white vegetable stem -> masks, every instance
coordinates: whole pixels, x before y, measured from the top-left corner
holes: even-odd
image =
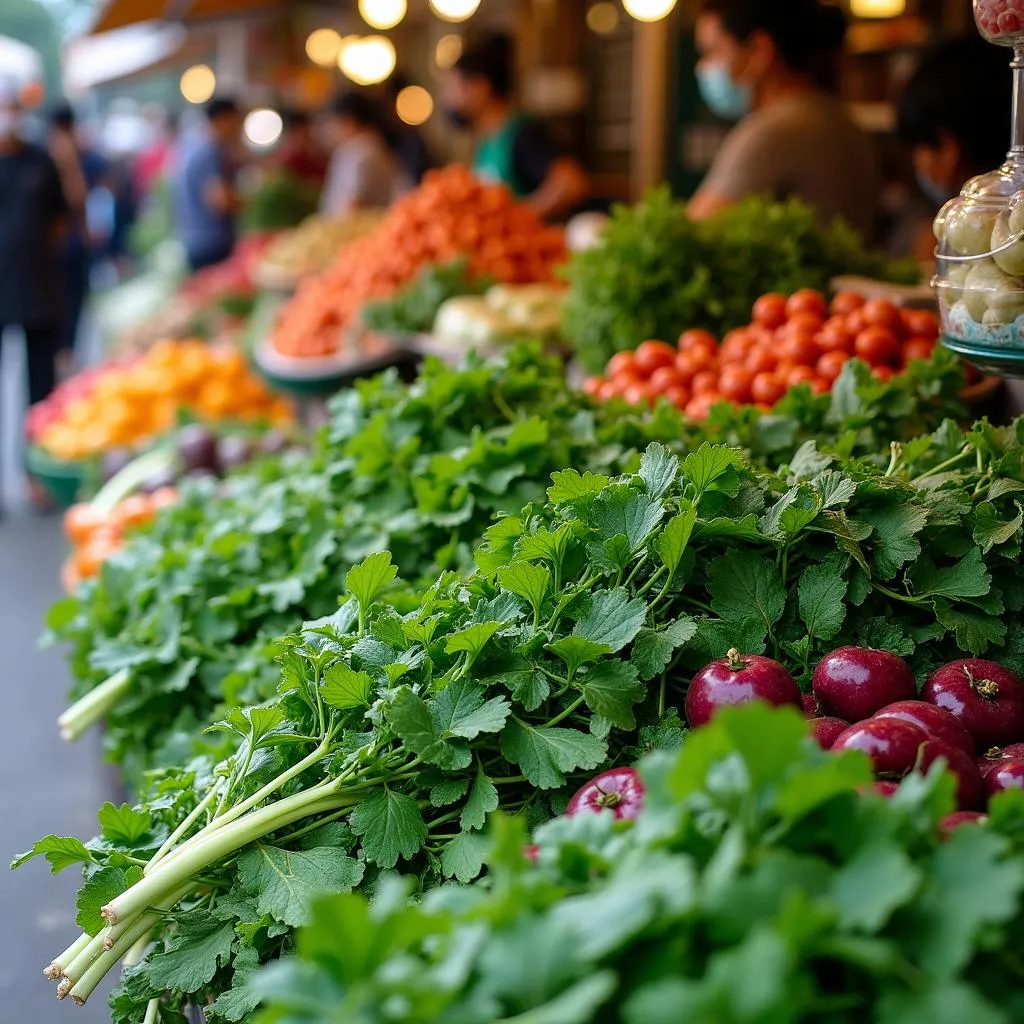
[[[88,946],[93,937],[87,933],[83,933],[44,970],[44,976],[52,980],[58,980],[64,972],[64,967],[71,964],[74,959]]]
[[[121,669],[76,702],[59,717],[57,722],[62,738],[68,741],[75,741],[91,727],[102,719],[121,699],[130,687],[132,681],[131,676],[127,669]]]

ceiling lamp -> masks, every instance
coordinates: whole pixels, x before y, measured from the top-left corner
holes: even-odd
[[[666,17],[674,8],[677,0],[623,0],[623,5],[627,13],[637,20],[644,22],[656,22]]]
[[[451,22],[460,22],[469,18],[476,12],[480,5],[480,0],[429,0],[432,9],[438,17]]]
[[[376,35],[354,38],[343,45],[338,61],[339,69],[357,85],[371,85],[379,83],[387,79],[395,69],[397,57],[394,45],[385,37]]]
[[[586,16],[586,22],[589,29],[598,35],[608,35],[615,31],[619,23],[619,13],[615,4],[602,0],[602,2],[595,3],[588,10]]]
[[[216,87],[216,76],[212,69],[203,63],[188,68],[180,77],[180,91],[185,100],[192,104],[202,104],[209,100],[214,94]]]
[[[358,8],[363,19],[370,27],[380,30],[387,30],[393,28],[401,22],[407,13],[407,0],[359,0]]]
[[[401,89],[396,99],[396,112],[399,118],[407,124],[414,126],[421,125],[427,121],[433,113],[434,103],[430,93],[423,86],[413,85]]]
[[[900,16],[906,12],[906,0],[851,0],[851,12],[854,16],[862,18],[888,18]]]
[[[463,40],[458,34],[447,34],[437,41],[435,52],[435,61],[439,68],[446,71],[453,67],[463,52]]]
[[[305,49],[307,55],[312,62],[325,67],[332,66],[337,62],[341,49],[342,42],[340,34],[332,28],[321,28],[312,32],[307,39]]]
[[[283,130],[283,120],[281,115],[275,110],[267,108],[259,108],[251,111],[246,117],[243,124],[243,132],[248,142],[255,147],[264,148],[274,145],[281,137]]]

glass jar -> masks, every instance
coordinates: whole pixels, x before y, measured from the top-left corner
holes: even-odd
[[[1024,41],[1024,0],[973,0],[974,16],[979,31],[986,40],[994,44],[1015,47]]]

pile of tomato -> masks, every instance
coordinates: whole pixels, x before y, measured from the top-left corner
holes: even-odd
[[[888,380],[915,359],[928,359],[932,353],[940,330],[936,316],[925,310],[901,309],[885,299],[869,299],[850,292],[839,292],[829,304],[821,293],[805,288],[788,297],[775,293],[763,295],[753,306],[753,323],[726,333],[720,344],[712,333],[697,329],[684,331],[676,345],[657,340],[644,341],[636,350],[617,353],[609,362],[604,376],[590,377],[585,384],[586,393],[603,400],[618,396],[633,404],[650,403],[662,396],[694,419],[704,420],[715,403],[723,401],[771,408],[791,388],[804,382],[819,394],[829,391],[848,360],[856,358],[868,364],[879,379]]]

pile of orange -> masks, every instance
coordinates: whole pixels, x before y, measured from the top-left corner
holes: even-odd
[[[108,558],[123,546],[125,532],[151,521],[160,509],[175,503],[179,499],[175,488],[166,487],[155,491],[151,494],[134,494],[124,499],[108,512],[90,503],[80,503],[72,506],[64,513],[63,524],[64,531],[73,551],[62,568],[62,583],[66,592],[72,593],[81,581],[95,576]]]
[[[566,260],[564,232],[560,228],[547,226],[531,208],[517,202],[505,186],[480,182],[464,167],[458,165],[429,173],[419,188],[397,202],[375,230],[344,248],[333,265],[323,275],[307,280],[279,316],[272,339],[276,351],[295,358],[331,355],[341,347],[344,334],[367,301],[392,296],[425,265],[448,262],[461,255],[467,256],[471,273],[509,284],[554,282],[555,268]]]
[[[88,390],[62,407],[59,417],[39,433],[38,445],[59,460],[72,461],[94,457],[112,448],[131,446],[164,433],[174,425],[179,410],[185,410],[205,421],[239,420],[244,422],[263,421],[281,424],[291,421],[291,404],[274,396],[251,371],[242,352],[231,346],[213,346],[197,340],[167,340],[157,343],[146,355],[127,363],[105,369]]]

